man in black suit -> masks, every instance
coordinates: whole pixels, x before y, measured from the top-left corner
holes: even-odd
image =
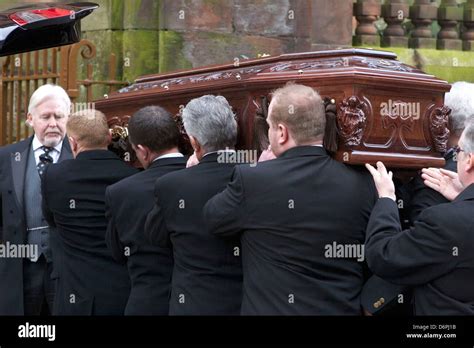
[[[411,288],[390,283],[374,275],[365,285],[362,296],[364,309],[368,312],[375,315],[388,315],[411,314]],[[451,109],[449,124],[450,135],[448,141],[448,150],[444,155],[446,163],[444,169],[455,172],[457,166],[455,149],[465,125],[466,120],[474,116],[474,84],[466,82],[457,82],[452,85],[450,92],[445,95],[445,105]],[[436,205],[449,202],[442,195],[425,184],[421,173],[405,185],[398,188],[397,197],[402,228],[408,228],[412,226],[424,209]]]
[[[170,315],[238,315],[240,311],[242,288],[242,273],[240,255],[240,243],[238,238],[218,238],[207,232],[202,221],[201,210],[208,199],[224,189],[230,179],[235,163],[226,160],[228,154],[235,154],[232,150],[235,146],[237,134],[237,125],[231,108],[225,98],[207,95],[190,101],[183,110],[183,123],[195,152],[199,164],[181,171],[171,173],[158,179],[155,190],[156,200],[155,206],[148,216],[145,229],[154,243],[163,247],[173,248],[174,264],[170,302]]]
[[[27,123],[34,129],[34,135],[27,139],[0,149],[0,203],[2,207],[0,222],[0,242],[7,248],[25,246],[29,253],[20,257],[0,257],[0,315],[37,315],[51,313],[54,300],[56,284],[53,273],[53,258],[50,245],[50,228],[38,208],[41,204],[41,176],[49,163],[56,163],[73,157],[66,136],[66,124],[70,111],[71,102],[66,92],[61,87],[47,84],[37,89],[31,97],[28,110]]]
[[[367,230],[366,245],[366,255],[369,267],[378,276],[393,283],[414,287],[413,303],[415,315],[474,315],[474,256],[470,247],[474,244],[474,236],[472,229],[474,222],[474,123],[470,123],[462,133],[457,152],[457,166],[459,181],[463,188],[461,193],[452,197],[453,202],[436,205],[424,210],[410,229],[401,230],[392,176],[380,161],[376,168],[366,165],[372,174],[380,197],[371,215]]]
[[[43,201],[43,211],[50,225],[56,226],[55,241],[52,252],[57,256],[59,277],[54,309],[55,315],[122,315],[129,295],[130,285],[126,267],[115,262],[105,242],[107,223],[105,216],[105,191],[107,187],[137,172],[134,168],[130,167],[107,149],[111,137],[105,116],[99,111],[87,110],[70,116],[67,125],[68,136],[75,159],[66,161],[47,167],[42,183]]]
[[[474,117],[474,84],[466,82],[457,82],[452,85],[450,92],[445,95],[445,105],[451,109],[451,113],[449,119],[449,126],[450,134],[447,145],[448,149],[444,155],[446,162],[444,169],[452,171],[457,171],[457,156],[455,150],[467,120]],[[448,202],[443,196],[434,190],[426,186],[421,175],[419,175],[410,182],[407,188],[411,196],[408,208],[410,225],[411,227],[423,210],[434,205]]]
[[[360,294],[364,280],[363,245],[367,222],[375,200],[375,190],[369,176],[359,170],[351,168],[332,159],[322,145],[325,126],[325,113],[322,99],[311,87],[290,84],[273,92],[268,117],[270,146],[277,159],[260,163],[256,166],[241,165],[236,167],[231,182],[224,191],[209,200],[204,209],[204,216],[209,232],[221,237],[241,235],[244,282],[242,310],[242,315],[360,315]]]
[[[116,260],[122,263],[126,263],[131,281],[131,290],[125,311],[125,315],[168,315],[171,278],[173,266],[173,256],[169,249],[151,245],[145,235],[144,227],[147,215],[154,205],[154,189],[156,180],[163,175],[185,168],[186,162],[184,157],[178,150],[178,146],[180,134],[176,124],[170,113],[158,106],[150,106],[140,110],[133,115],[128,126],[130,142],[145,170],[108,187],[106,193],[106,215],[109,221],[107,230],[106,241]]]

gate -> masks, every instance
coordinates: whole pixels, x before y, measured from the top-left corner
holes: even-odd
[[[108,87],[109,93],[128,83],[119,81],[115,77],[117,64],[115,54],[110,55],[108,65],[108,79],[104,81],[93,80],[93,65],[87,62],[85,79],[78,79],[79,59],[90,60],[96,56],[96,47],[89,40],[82,40],[78,43],[71,45],[8,56],[3,58],[0,80],[0,146],[20,141],[26,138],[32,134],[32,130],[26,123],[28,104],[32,93],[40,86],[47,83],[58,84],[65,89],[74,104],[80,101],[87,103],[93,102],[93,86],[102,85]]]

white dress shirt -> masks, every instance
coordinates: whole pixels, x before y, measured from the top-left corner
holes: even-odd
[[[39,140],[35,134],[32,143],[32,147],[33,153],[34,151],[36,166],[40,161],[39,157],[45,152],[40,148],[43,146]],[[53,163],[57,163],[59,159],[61,153],[63,142],[62,140],[49,154],[52,158],[53,159]]]
[[[169,158],[175,158],[184,157],[184,155],[178,152],[174,153],[171,153],[160,156],[154,159],[152,162],[154,162],[160,159]]]

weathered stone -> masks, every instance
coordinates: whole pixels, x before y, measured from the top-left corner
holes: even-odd
[[[184,49],[184,40],[182,34],[177,32],[171,31],[165,31],[163,30],[159,32],[159,72],[164,72],[182,69],[192,68],[192,63],[185,58]]]
[[[408,37],[400,36],[383,36],[381,42],[381,47],[408,47]]]
[[[159,2],[160,4],[160,10],[159,27],[164,30],[183,31],[207,31],[231,33],[233,29],[232,26],[232,3],[227,1],[215,0],[163,0]]]
[[[296,42],[303,40],[307,38],[312,38],[313,34],[312,28],[314,24],[312,7],[313,8],[314,4],[322,0],[290,0],[290,11],[294,11],[288,13],[288,18],[290,22],[293,27],[293,35],[292,35]],[[293,17],[290,15],[294,14]]]
[[[255,58],[260,54],[279,55],[288,52],[287,48],[293,40],[289,39],[283,40],[259,36],[240,36],[221,34],[199,32],[201,33],[187,33],[183,35],[184,39],[184,55],[187,61],[192,62],[193,67],[234,62],[234,59],[244,60],[247,58]]]
[[[159,69],[159,31],[153,30],[128,30],[123,32],[123,59],[124,63],[123,70],[123,79],[130,82],[141,75],[157,73]]]
[[[100,7],[93,12],[93,14],[87,17],[81,21],[81,31],[104,30],[118,30],[123,28],[123,16],[124,2],[121,0],[94,0],[95,3],[99,4]]]
[[[421,48],[432,49],[436,48],[437,40],[434,38],[429,38],[419,37],[415,38],[413,37],[409,39],[409,47],[412,48]]]
[[[301,38],[298,37],[292,40],[292,46],[288,46],[288,51],[286,51],[286,53],[295,52],[308,52],[314,50],[312,46],[312,42],[311,38],[305,38],[303,37]]]
[[[318,47],[326,49],[341,47],[350,47],[352,42],[352,15],[353,7],[352,0],[336,0],[330,1],[320,0],[312,1],[312,27],[311,36],[313,47]]]
[[[159,1],[151,0],[124,0],[124,14],[123,25],[124,29],[152,29],[159,30]]]
[[[234,0],[234,6],[235,10],[234,15],[234,22],[235,32],[251,35],[280,36],[291,35],[294,31],[296,13],[289,0],[262,0],[257,2],[253,0]]]
[[[463,16],[463,10],[461,7],[455,6],[442,5],[438,10],[438,20],[453,20],[458,21],[462,20]]]
[[[381,13],[381,4],[380,0],[358,0],[353,7],[358,24],[355,33],[356,34],[353,38],[353,45],[357,46],[368,45],[375,47],[380,45],[380,37],[376,27],[375,22]]]

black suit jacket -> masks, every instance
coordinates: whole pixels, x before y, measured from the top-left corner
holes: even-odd
[[[242,288],[242,274],[240,252],[240,242],[238,238],[219,238],[207,232],[203,224],[201,211],[208,199],[224,189],[230,179],[234,165],[216,162],[218,156],[215,152],[204,157],[199,164],[193,167],[166,175],[159,179],[156,184],[156,202],[146,221],[146,229],[155,243],[164,247],[173,247],[174,263],[170,304],[170,315],[238,315],[240,311]]]
[[[423,210],[429,207],[443,203],[448,203],[448,200],[438,192],[430,188],[425,185],[421,175],[417,175],[408,185],[407,191],[410,195],[409,210],[409,216],[410,226],[412,226]],[[451,171],[457,172],[457,163],[454,159],[452,150],[446,157],[445,155],[446,164],[444,168]]]
[[[467,188],[451,203],[441,204],[425,209],[409,230],[401,230],[396,203],[387,197],[379,199],[372,213],[367,230],[366,255],[369,266],[375,274],[395,284],[414,286],[413,297],[415,315],[474,315],[474,254],[471,249],[474,242],[473,228],[474,224],[474,184]]]
[[[33,138],[32,137],[12,145],[5,146],[0,149],[0,203],[1,207],[0,228],[0,243],[9,243],[18,245],[27,243],[26,221],[26,217],[24,209],[24,186],[26,174],[26,170]],[[23,259],[19,258],[0,258],[0,315],[24,315],[23,290]],[[73,157],[71,151],[67,138],[65,138],[59,159],[59,162]]]
[[[411,299],[411,291],[410,287],[394,284],[374,275],[364,286],[362,297],[362,306],[369,312],[373,314],[392,314],[396,315],[405,314],[409,314],[412,307],[410,303]],[[401,200],[403,204],[399,210],[401,222],[404,228],[408,228],[412,226],[424,209],[429,207],[448,202],[449,201],[436,191],[426,186],[420,174],[418,174],[397,192],[397,203]],[[451,149],[445,157],[446,162],[445,169],[457,172],[457,163],[454,159],[454,153]]]
[[[244,284],[242,315],[360,315],[360,294],[364,280],[364,263],[344,255],[337,257],[337,248],[347,246],[361,249],[365,238],[365,231],[371,210],[376,199],[374,185],[368,173],[351,168],[332,159],[321,146],[300,146],[288,150],[277,159],[261,163],[254,167],[242,165],[236,167],[232,180],[225,191],[212,198],[204,208],[205,221],[210,232],[220,236],[241,235]]]
[[[154,205],[154,193],[155,183],[158,178],[166,174],[186,167],[186,159],[182,157],[160,159],[152,163],[148,169],[140,173],[136,174],[108,187],[106,193],[106,214],[108,222],[106,241],[115,259],[120,262],[126,263],[131,282],[131,290],[125,311],[125,315],[168,315],[171,278],[173,266],[173,259],[171,251],[167,248],[152,246],[145,236],[145,223],[147,215]]]
[[[55,303],[54,314],[59,315],[122,315],[129,295],[130,285],[126,267],[115,262],[105,242],[107,223],[105,216],[105,192],[107,187],[137,172],[137,170],[124,163],[114,153],[104,150],[94,150],[80,153],[75,160],[64,161],[58,164],[47,166],[42,183],[44,214],[50,224],[56,227],[55,242],[53,252],[55,262],[59,259],[57,270],[59,274]]]

